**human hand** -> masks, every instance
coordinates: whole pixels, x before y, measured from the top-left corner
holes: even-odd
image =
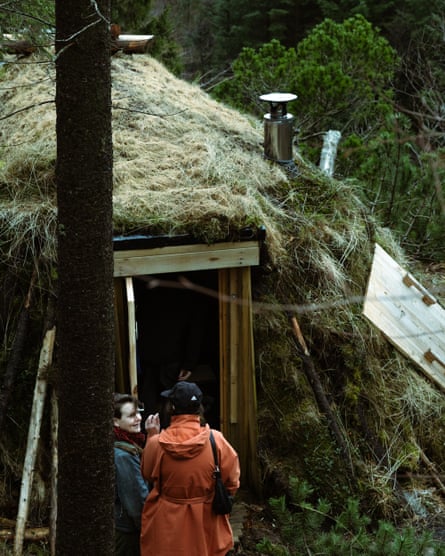
[[[150,414],[147,418],[145,422],[145,430],[148,436],[152,436],[156,434],[159,434],[160,430],[160,422],[159,413],[155,413],[157,414]]]
[[[181,369],[178,376],[177,381],[186,381],[191,375],[192,374],[191,371],[188,371],[184,369]]]

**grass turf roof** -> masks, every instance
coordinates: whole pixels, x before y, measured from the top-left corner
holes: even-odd
[[[116,234],[142,231],[153,234],[168,234],[187,233],[208,242],[226,239],[235,231],[247,226],[266,225],[271,241],[279,251],[280,237],[275,223],[281,208],[267,196],[277,184],[288,181],[281,168],[264,160],[262,146],[262,125],[213,100],[196,86],[176,78],[150,56],[126,57],[115,56],[112,65],[113,95],[114,206],[114,227]],[[54,253],[55,191],[54,171],[56,152],[55,121],[55,73],[52,63],[19,64],[4,71],[0,85],[0,118],[4,118],[0,130],[0,216],[2,227],[12,242],[22,236],[28,241],[33,233],[42,239],[53,259]],[[14,220],[13,230],[7,225]]]

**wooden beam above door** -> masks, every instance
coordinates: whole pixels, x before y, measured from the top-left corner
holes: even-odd
[[[206,270],[255,266],[259,264],[259,241],[247,241],[243,242],[227,242],[210,245],[200,244],[169,246],[159,248],[136,250],[114,251],[114,277],[120,277],[134,276],[170,272],[182,272],[196,270]]]

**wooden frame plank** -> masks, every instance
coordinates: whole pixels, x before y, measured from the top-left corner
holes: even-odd
[[[251,267],[222,269],[219,271],[220,279],[220,368],[221,406],[223,418],[223,432],[238,451],[240,459],[242,476],[246,477],[251,488],[260,491],[256,449],[257,443],[256,397],[251,298]]]
[[[219,271],[218,275],[219,285],[219,325],[220,347],[220,416],[221,430],[226,437],[229,438],[229,400],[228,373],[227,371],[230,359],[230,334],[228,329],[229,321],[229,304],[224,300],[224,296],[229,289],[228,284],[228,271],[224,269]]]
[[[239,346],[241,340],[240,336],[239,299],[239,289],[238,276],[237,272],[229,271],[229,292],[230,296],[229,309],[229,316],[230,358],[229,365],[230,387],[230,425],[238,423],[238,405],[239,401],[238,384],[239,379],[238,370],[240,363],[240,350]]]
[[[127,277],[125,281],[127,297],[128,317],[128,327],[129,349],[129,374],[131,394],[134,396],[138,396],[137,387],[137,375],[136,342],[136,327],[135,304],[135,300],[133,284],[133,280],[131,277]]]
[[[134,276],[170,272],[178,272],[198,270],[208,270],[224,268],[232,268],[259,265],[259,241],[250,241],[248,242],[224,243],[209,245],[204,244],[172,246],[153,249],[114,251],[114,277]]]
[[[376,243],[374,257],[363,309],[363,314],[384,333],[387,338],[406,356],[419,366],[426,376],[438,385],[441,389],[445,390],[445,311],[431,294],[413,277],[409,274]]]

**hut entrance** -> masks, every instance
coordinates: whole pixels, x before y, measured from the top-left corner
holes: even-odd
[[[219,379],[219,318],[218,295],[218,271],[194,271],[186,273],[171,273],[138,277],[134,279],[135,312],[137,328],[136,353],[138,394],[140,400],[144,403],[146,415],[160,411],[161,421],[166,424],[160,392],[173,386],[179,377],[195,382],[199,385],[204,394],[204,406],[206,419],[213,428],[220,428]]]
[[[206,418],[212,427],[221,430],[238,452],[244,484],[259,491],[259,482],[256,453],[257,432],[255,379],[251,304],[251,266],[259,264],[259,241],[248,241],[211,245],[185,245],[146,249],[115,249],[116,390],[137,394],[150,412],[158,407],[160,393],[179,372],[191,372],[190,379],[200,386],[205,396]]]

